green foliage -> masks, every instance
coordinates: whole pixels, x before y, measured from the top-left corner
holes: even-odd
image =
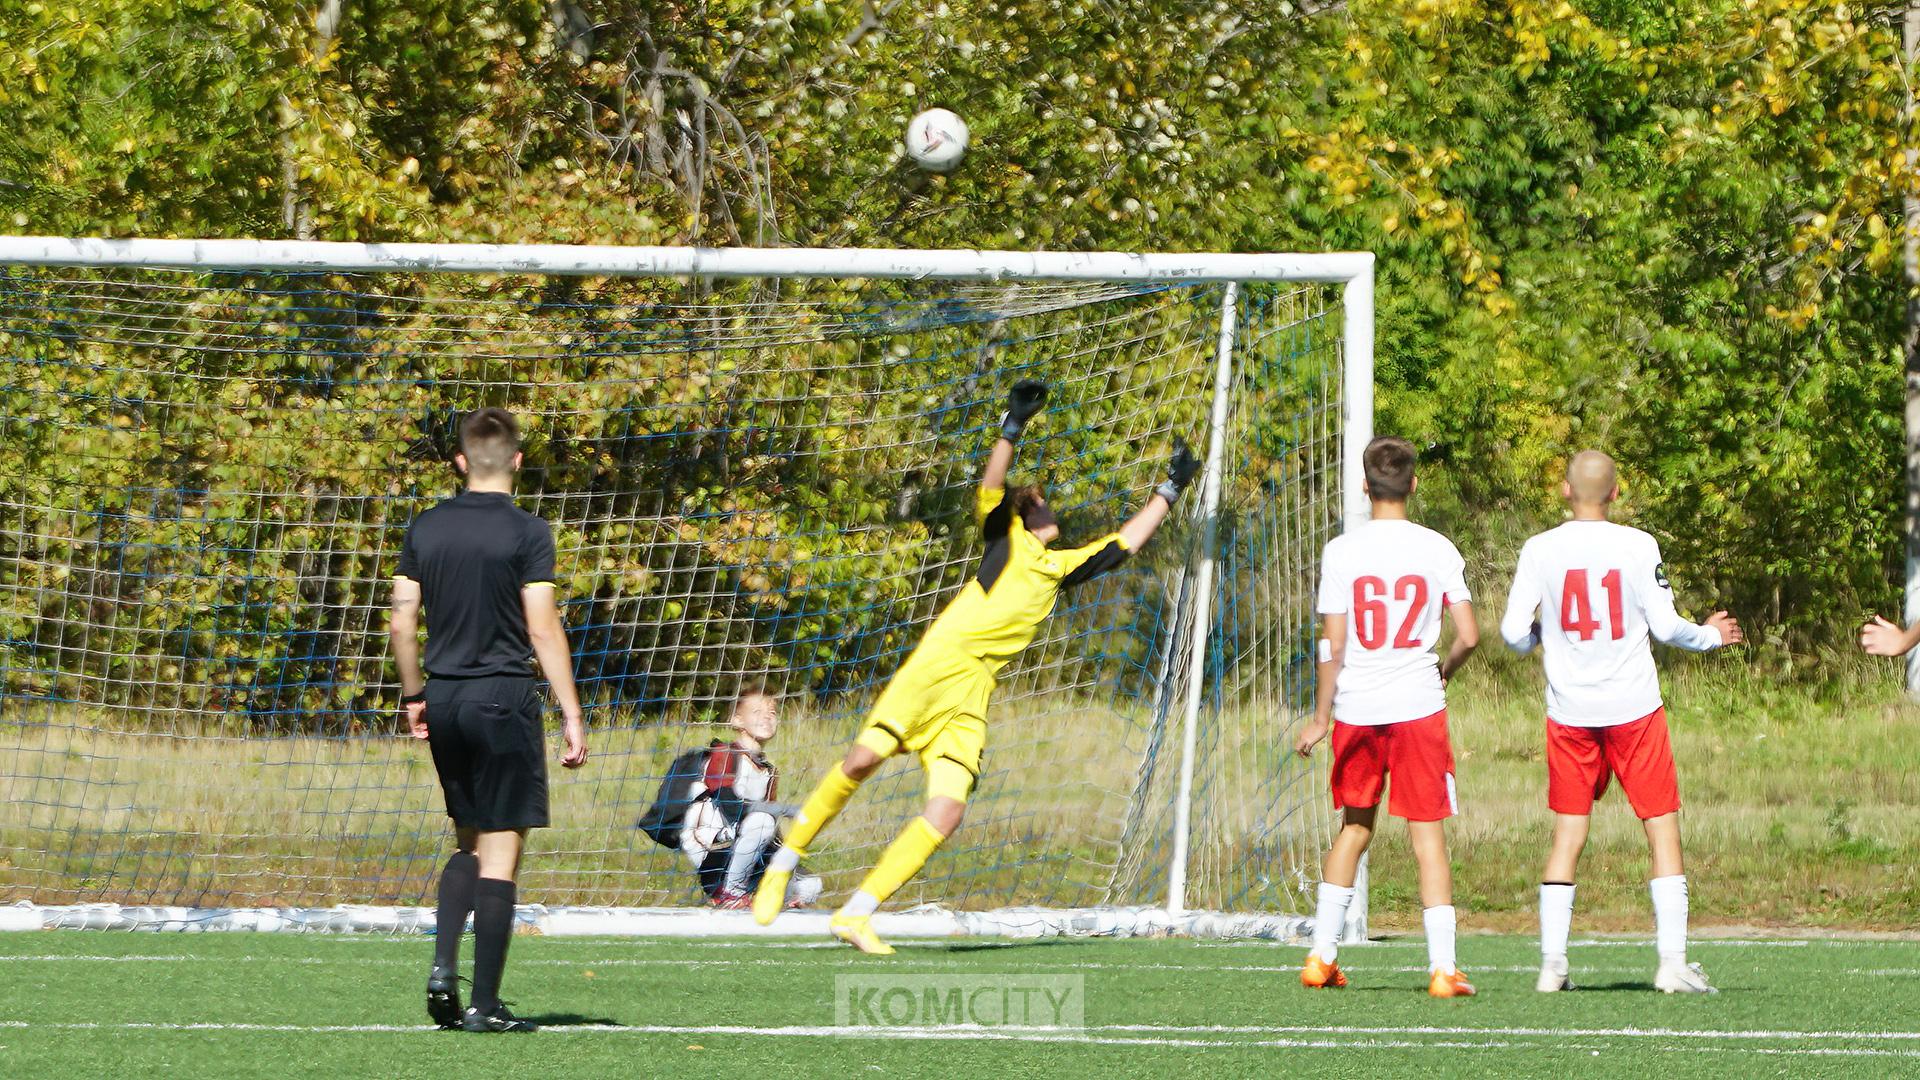
[[[522,418],[527,463],[517,494],[554,526],[581,677],[593,702],[655,713],[669,702],[728,694],[738,673],[788,669],[793,690],[865,690],[912,648],[938,599],[970,578],[980,547],[972,493],[1006,390],[1022,376],[1048,381],[1054,401],[1021,447],[1021,473],[1045,482],[1075,544],[1109,532],[1160,476],[1173,434],[1199,439],[1211,400],[1219,287],[1149,289],[1086,305],[1044,286],[915,300],[917,285],[788,281],[775,307],[756,283],[711,283],[692,305],[660,296],[684,286],[660,281],[319,275],[286,279],[164,272],[13,271],[0,272],[0,353],[13,358],[0,412],[11,455],[0,471],[0,504],[16,508],[0,550],[15,586],[0,614],[0,641],[16,651],[0,693],[124,709],[170,728],[182,713],[242,718],[259,728],[342,729],[385,715],[391,671],[380,612],[407,523],[449,490],[454,418],[481,403],[507,406]],[[1277,527],[1259,507],[1336,506],[1329,491],[1275,499],[1330,474],[1334,444],[1304,433],[1325,428],[1337,391],[1293,376],[1327,370],[1332,338],[1312,288],[1249,289],[1248,310],[1276,324],[1246,340],[1247,387],[1267,390],[1228,480],[1231,503],[1250,508],[1248,529]],[[1179,521],[1122,576],[1075,594],[1062,631],[1027,658],[1057,683],[1137,685],[1164,645],[1162,572],[1187,557]]]
[[[1571,449],[1598,444],[1622,457],[1632,519],[1661,536],[1684,596],[1733,605],[1780,643],[1808,645],[1891,597],[1900,499],[1900,196],[1912,190],[1897,31],[1879,9],[1783,0],[1272,3],[951,0],[943,5],[715,0],[670,6],[621,0],[345,4],[333,33],[315,29],[316,4],[17,0],[0,8],[0,228],[55,234],[272,235],[305,230],[320,238],[1236,250],[1367,249],[1379,252],[1379,423],[1427,447],[1427,517],[1456,534],[1496,580],[1518,534],[1555,519],[1554,471]],[[952,176],[924,176],[902,161],[897,138],[910,112],[938,102],[969,118],[975,149]]]

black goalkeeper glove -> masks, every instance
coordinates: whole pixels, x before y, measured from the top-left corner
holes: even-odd
[[[1192,452],[1183,439],[1176,436],[1168,468],[1168,478],[1154,490],[1171,504],[1175,502],[1186,487],[1200,471],[1201,461]]]
[[[1002,417],[1001,436],[1011,442],[1018,441],[1028,420],[1040,411],[1046,400],[1047,386],[1038,380],[1024,380],[1015,384],[1009,394],[1006,410]]]

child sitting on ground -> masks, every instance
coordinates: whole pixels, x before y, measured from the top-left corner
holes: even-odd
[[[757,684],[742,688],[728,720],[736,738],[727,744],[715,739],[709,747],[676,758],[654,808],[638,825],[664,846],[677,847],[693,866],[704,892],[714,906],[725,909],[746,909],[770,858],[779,845],[778,818],[793,816],[794,806],[777,802],[778,774],[764,750],[778,728],[778,699],[764,687]],[[803,906],[820,896],[821,880],[815,875],[796,875],[787,891],[788,906]]]

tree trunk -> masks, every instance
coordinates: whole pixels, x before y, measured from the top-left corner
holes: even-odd
[[[297,240],[312,240],[311,210],[300,191],[297,152],[293,135],[301,118],[292,102],[283,95],[279,101],[281,132],[278,148],[282,174],[282,215],[284,228]],[[313,16],[314,34],[310,41],[308,63],[313,64],[325,59],[331,51],[343,18],[343,0],[323,0]]]

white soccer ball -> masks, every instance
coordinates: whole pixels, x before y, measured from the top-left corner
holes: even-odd
[[[908,123],[905,141],[908,154],[923,170],[944,173],[956,167],[967,150],[969,139],[968,126],[960,116],[945,108],[932,108],[915,115]]]

